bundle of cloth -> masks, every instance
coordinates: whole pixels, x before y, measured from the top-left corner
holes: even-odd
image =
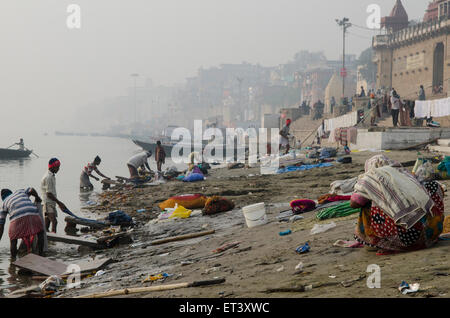
[[[290,202],[290,205],[293,213],[297,215],[298,214],[300,214],[314,210],[316,207],[316,202],[312,200],[306,199],[297,199],[299,200],[294,200]]]
[[[365,173],[359,176],[354,192],[351,198],[351,208],[362,208],[355,232],[355,237],[360,243],[381,249],[383,253],[387,251],[409,251],[429,247],[437,241],[442,231],[444,216],[443,191],[439,184],[425,175],[420,173],[414,176],[401,166],[401,164],[382,155],[378,155],[368,160],[365,165]]]
[[[221,197],[217,196],[213,196],[213,197],[208,198],[205,204],[205,206],[202,212],[203,215],[212,215],[223,212],[226,212],[234,209],[235,205],[231,200]]]
[[[343,201],[348,201],[352,198],[351,197],[350,195],[345,196],[332,194],[326,194],[318,198],[318,203],[321,205],[332,202]]]

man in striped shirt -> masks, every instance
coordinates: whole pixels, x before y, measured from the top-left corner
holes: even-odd
[[[17,243],[20,238],[26,245],[29,253],[31,250],[32,244],[37,234],[38,242],[39,255],[43,255],[44,243],[44,226],[37,207],[36,204],[42,201],[35,189],[29,188],[25,190],[21,189],[14,192],[8,189],[1,189],[1,196],[3,204],[0,210],[0,240],[3,235],[6,217],[9,213],[10,224],[9,225],[9,234],[11,245],[10,251],[12,259],[15,259],[17,255]],[[35,196],[35,204],[31,201],[30,196]]]
[[[83,189],[89,190],[93,190],[94,187],[90,181],[90,177],[95,179],[95,180],[99,181],[99,178],[93,175],[92,172],[95,172],[94,171],[100,176],[106,179],[111,179],[100,172],[97,166],[101,163],[101,159],[98,155],[96,157],[92,163],[88,163],[84,168],[81,174],[80,179],[80,188]]]

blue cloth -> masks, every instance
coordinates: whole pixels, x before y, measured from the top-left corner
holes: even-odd
[[[110,213],[109,212],[108,219],[111,223],[111,224],[116,225],[127,224],[132,222],[132,218],[128,215],[122,211],[118,210],[115,211]]]
[[[285,173],[289,172],[298,171],[304,171],[316,168],[329,167],[334,166],[330,163],[323,163],[319,164],[311,165],[293,166],[287,167],[283,169],[279,169],[277,172],[277,174]]]
[[[184,182],[190,182],[203,181],[204,179],[204,178],[203,174],[197,173],[192,173],[183,179]]]

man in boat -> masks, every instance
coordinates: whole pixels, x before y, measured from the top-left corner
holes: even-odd
[[[35,189],[29,188],[24,190],[23,189],[13,192],[8,189],[1,189],[1,196],[3,203],[0,210],[0,241],[3,235],[6,216],[9,214],[10,221],[9,226],[9,234],[11,245],[10,249],[12,259],[15,260],[18,252],[17,247],[18,239],[21,239],[27,247],[27,253],[31,251],[33,241],[36,234],[38,238],[38,249],[39,255],[43,255],[44,247],[44,228],[37,205],[42,201]],[[35,204],[31,201],[30,196],[35,197]]]
[[[166,155],[165,151],[161,144],[161,141],[158,140],[155,152],[155,160],[157,164],[157,168],[158,172],[161,172],[162,170],[162,164],[164,164]]]
[[[18,145],[19,146],[19,150],[24,151],[26,150],[24,144],[24,142],[22,138],[20,138],[20,141],[14,145]]]
[[[52,223],[52,232],[56,234],[57,224],[57,215],[56,204],[63,211],[67,210],[67,207],[62,202],[57,199],[56,188],[56,175],[60,168],[60,161],[56,158],[51,158],[48,165],[48,170],[44,176],[41,181],[41,190],[43,194],[43,209],[45,216],[45,222],[47,233]]]
[[[146,167],[151,173],[152,171],[148,163],[148,158],[151,157],[152,153],[151,151],[144,151],[132,157],[128,160],[127,164],[130,174],[130,179],[137,179],[139,176],[138,169],[141,167],[145,169]]]
[[[82,171],[80,177],[80,188],[83,189],[89,190],[93,190],[94,187],[90,181],[90,177],[98,181],[100,180],[100,179],[92,174],[94,171],[100,176],[106,179],[110,179],[110,178],[106,176],[99,171],[98,166],[101,162],[101,158],[98,156],[96,156],[93,162],[86,165]]]

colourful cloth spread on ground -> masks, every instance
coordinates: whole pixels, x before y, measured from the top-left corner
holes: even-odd
[[[355,209],[351,208],[350,205],[350,201],[346,201],[341,204],[322,210],[317,213],[316,218],[320,220],[323,220],[333,218],[349,216],[350,215],[361,212],[361,208]]]
[[[291,166],[277,170],[277,174],[292,172],[295,171],[304,171],[316,168],[330,167],[333,166],[331,163],[322,163],[320,164],[309,165],[295,166]]]
[[[315,209],[316,208],[316,204],[315,201],[310,200],[306,199],[300,199],[298,200],[294,200],[290,202],[290,205],[294,214],[299,214],[311,211]]]
[[[203,209],[207,200],[207,197],[201,194],[185,194],[187,195],[176,196],[172,197],[158,205],[163,210],[167,209],[168,208],[174,208],[176,204],[177,204],[186,208],[187,209]]]

